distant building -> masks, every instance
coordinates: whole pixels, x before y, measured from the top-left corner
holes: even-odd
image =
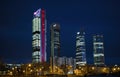
[[[71,58],[66,58],[66,64],[70,66],[73,66],[74,64],[74,58],[70,57]]]
[[[94,65],[104,65],[104,50],[103,37],[102,35],[96,35],[94,36],[93,37],[93,42],[94,56]]]
[[[82,32],[77,32],[76,41],[76,65],[81,66],[82,66],[86,65],[87,61],[86,63],[86,54],[85,41],[85,32],[81,31]]]
[[[74,69],[75,71],[76,66],[76,62],[74,58],[70,57],[71,58],[66,58],[66,66],[67,64],[68,68],[72,68],[68,71],[68,74],[73,74]]]
[[[34,11],[34,15],[32,16],[34,16],[33,21],[33,32],[32,32],[33,34],[32,39],[33,37],[32,42],[33,51],[32,56],[32,61],[33,63],[44,62],[46,61],[46,19],[45,10],[41,9],[38,9],[35,13]]]
[[[55,23],[53,23],[50,28],[50,32],[51,30],[50,35],[51,39],[50,37],[51,43],[51,50],[50,61],[52,68],[53,66],[57,66],[58,55],[59,57],[60,54],[60,25]]]
[[[66,65],[74,67],[76,66],[75,62],[76,64],[76,60],[73,58],[72,57],[68,58],[64,56],[62,57],[58,57],[58,66],[65,65]]]
[[[70,71],[69,69],[68,74],[73,74],[74,69],[76,69],[76,59],[72,58],[73,57],[68,58],[64,56],[65,57],[58,57],[58,65],[59,67],[66,66],[66,68],[70,68]],[[65,68],[64,67],[64,69],[65,69]]]
[[[58,57],[58,62],[57,60],[58,66],[66,65],[66,57],[64,56],[62,57]]]
[[[20,69],[23,64],[6,64],[6,67],[5,68],[9,70],[16,68],[16,69]]]
[[[56,62],[58,62],[58,66],[65,65],[72,66],[76,65],[74,64],[76,63],[74,58],[70,57],[70,58],[64,56],[62,57],[58,57],[58,61]]]

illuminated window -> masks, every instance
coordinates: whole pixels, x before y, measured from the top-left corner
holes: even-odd
[[[33,56],[37,56],[41,54],[40,53],[39,51],[35,51],[34,53],[33,51]]]

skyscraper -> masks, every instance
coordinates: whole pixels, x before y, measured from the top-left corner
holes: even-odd
[[[55,66],[57,66],[57,59],[60,53],[60,25],[55,23],[54,22],[51,26],[51,36],[50,34],[51,38],[51,53],[50,57],[51,55],[51,61],[50,59],[52,67]]]
[[[104,65],[104,51],[103,40],[103,36],[101,35],[96,35],[94,36],[93,37],[93,42],[94,56],[94,64],[97,65]]]
[[[33,37],[32,44],[33,49],[32,58],[33,60],[32,61],[36,63],[41,62],[45,62],[46,60],[46,19],[45,10],[41,9],[38,9],[35,13],[34,11],[34,15],[32,16],[34,16],[33,21],[33,33],[32,31],[33,34],[32,39]]]
[[[86,65],[86,54],[85,41],[85,32],[81,31],[82,32],[77,32],[76,41],[76,65],[77,65],[81,66]]]

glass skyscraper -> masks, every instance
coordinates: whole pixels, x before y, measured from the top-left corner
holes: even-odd
[[[32,58],[33,60],[32,61],[36,63],[41,62],[45,62],[46,60],[46,19],[45,10],[41,9],[38,9],[35,13],[34,11],[33,17],[34,15],[33,22],[33,33],[32,31],[33,34],[32,39],[33,37],[32,41],[32,45],[33,49]]]
[[[94,64],[97,65],[104,65],[104,50],[103,37],[102,35],[97,35],[93,36],[93,42],[94,56]]]
[[[51,43],[51,53],[50,57],[52,57],[50,59],[52,67],[57,66],[57,61],[58,57],[60,54],[60,25],[55,23],[52,24],[50,30],[51,28],[51,33],[50,31],[51,34],[50,35],[51,39],[50,37]]]
[[[76,65],[81,66],[87,65],[86,64],[86,54],[85,41],[85,32],[81,31],[82,32],[77,32],[76,41]]]

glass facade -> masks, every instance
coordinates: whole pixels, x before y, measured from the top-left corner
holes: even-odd
[[[33,34],[32,39],[33,37],[32,42],[33,52],[32,56],[33,62],[36,62],[34,63],[39,62],[45,62],[46,60],[46,26],[45,15],[45,11],[42,9],[38,9],[35,13],[34,11],[33,25],[33,30],[32,28],[33,31],[32,32]]]
[[[104,65],[104,51],[103,40],[103,36],[101,35],[95,35],[97,36],[93,36],[93,40],[94,54],[94,64],[97,65]]]
[[[57,62],[59,54],[60,54],[60,25],[55,23],[51,25],[51,33],[50,38],[51,36],[50,40],[51,38],[51,53],[50,58],[51,56],[50,61],[52,62],[50,62],[53,69],[55,69],[53,67],[58,65],[58,62]]]
[[[51,26],[51,56],[59,56],[60,48],[60,25],[58,24],[54,24],[52,25]]]
[[[86,54],[85,41],[85,32],[77,32],[76,43],[76,65],[80,65],[81,66],[86,65]]]

